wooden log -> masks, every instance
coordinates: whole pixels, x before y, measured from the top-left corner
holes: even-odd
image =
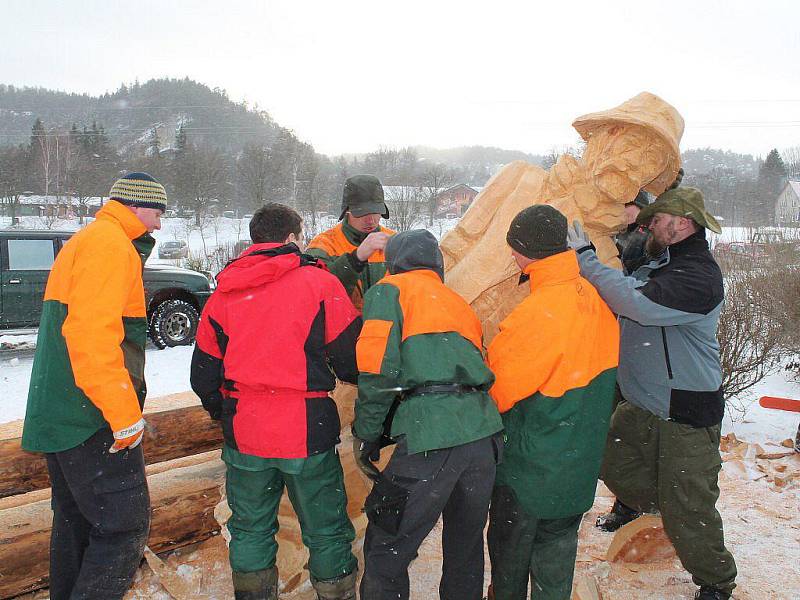
[[[190,455],[198,454],[221,448],[223,439],[220,425],[212,420],[200,405],[162,410],[145,415],[148,424],[143,442],[146,464],[159,463]],[[0,498],[50,487],[46,463],[43,455],[22,450],[20,437],[0,440]]]
[[[152,507],[152,522],[148,545],[156,553],[171,550],[206,539],[220,529],[212,514],[220,499],[225,470],[224,464],[216,458],[199,464],[166,470],[148,478]],[[48,585],[49,543],[52,515],[48,499],[0,511],[0,599],[10,598]]]
[[[639,565],[659,563],[676,558],[675,550],[665,531],[660,517],[653,515],[643,515],[620,528],[616,533],[607,551],[606,560],[610,562],[620,562]]]

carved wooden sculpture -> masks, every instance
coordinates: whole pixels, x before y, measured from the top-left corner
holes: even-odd
[[[624,228],[624,204],[633,200],[641,188],[656,195],[664,191],[674,180],[680,167],[679,143],[684,129],[683,119],[675,109],[657,96],[644,92],[613,109],[583,116],[574,121],[573,125],[587,143],[582,158],[563,155],[549,171],[522,161],[514,161],[496,174],[477,197],[457,226],[442,239],[441,246],[445,259],[446,283],[470,302],[483,323],[486,344],[497,332],[498,324],[528,292],[527,286],[518,286],[519,271],[504,241],[511,220],[520,210],[534,204],[551,204],[565,214],[570,222],[576,219],[581,222],[594,243],[600,259],[607,264],[619,267],[616,248],[611,236]]]

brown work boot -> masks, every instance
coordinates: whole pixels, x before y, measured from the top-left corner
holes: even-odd
[[[356,596],[356,584],[358,569],[356,568],[350,573],[340,578],[329,580],[317,580],[312,574],[311,579],[312,585],[317,594],[317,600],[355,600]]]
[[[274,565],[272,568],[251,572],[241,572],[233,571],[232,576],[235,600],[278,600],[278,574],[277,569]]]

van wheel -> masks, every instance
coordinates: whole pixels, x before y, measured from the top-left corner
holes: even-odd
[[[177,299],[172,299],[160,303],[152,314],[149,324],[149,334],[153,342],[158,348],[162,348],[189,345],[194,341],[199,321],[199,315],[196,309],[188,302]]]

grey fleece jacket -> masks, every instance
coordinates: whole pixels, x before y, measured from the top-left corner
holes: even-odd
[[[709,250],[703,229],[688,238],[669,247],[662,255],[639,268],[630,276],[600,263],[593,249],[585,249],[578,254],[582,275],[592,283],[612,310],[619,315],[621,331],[620,361],[617,378],[623,397],[633,404],[662,418],[698,427],[707,427],[721,422],[724,410],[721,367],[716,332],[724,298],[723,275]]]

